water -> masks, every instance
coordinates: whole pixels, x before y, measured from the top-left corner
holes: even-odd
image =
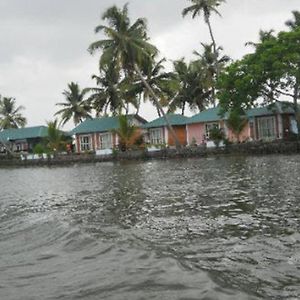
[[[0,169],[1,192],[0,197],[0,300],[77,299],[183,299],[300,299],[300,156],[265,156],[261,157],[237,157],[121,163],[104,163],[55,168]]]

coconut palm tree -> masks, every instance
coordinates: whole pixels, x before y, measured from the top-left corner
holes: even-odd
[[[0,130],[4,129],[24,127],[26,124],[26,118],[19,112],[25,108],[22,106],[16,106],[16,101],[14,98],[10,97],[1,97],[1,94],[0,97]]]
[[[128,15],[128,5],[126,4],[121,10],[115,6],[113,6],[106,11],[102,16],[102,20],[107,21],[109,25],[100,25],[95,28],[96,33],[101,32],[105,34],[106,38],[95,42],[90,45],[89,50],[92,54],[97,50],[102,50],[102,54],[100,60],[100,68],[112,62],[113,62],[118,70],[123,71],[125,77],[131,77],[135,73],[140,79],[148,90],[156,105],[164,117],[169,129],[175,140],[178,147],[180,147],[180,144],[176,135],[160,103],[160,100],[155,93],[144,77],[141,68],[143,64],[151,63],[153,57],[158,51],[156,47],[149,43],[149,39],[147,35],[147,28],[145,19],[139,18],[132,25]]]
[[[157,62],[153,56],[152,64],[148,63],[143,65],[141,69],[146,81],[158,97],[159,97],[161,106],[164,107],[168,106],[169,102],[169,99],[173,98],[177,92],[179,83],[176,76],[173,72],[164,72],[164,67],[163,63],[167,60],[163,58]],[[151,101],[154,106],[156,106],[155,101],[144,84],[141,80],[137,79],[131,87],[128,92],[134,95],[142,95],[144,102]],[[157,106],[157,110],[158,116],[161,117],[161,112]]]
[[[136,145],[138,141],[142,140],[142,136],[140,130],[134,125],[130,124],[128,117],[124,115],[120,115],[119,118],[119,128],[113,131],[118,135],[119,141],[119,146],[122,151],[130,150],[129,149],[133,147],[132,146]]]
[[[120,77],[113,64],[103,66],[100,70],[100,75],[93,75],[92,78],[96,81],[97,87],[84,89],[84,92],[91,94],[87,97],[87,101],[96,112],[97,117],[101,116],[102,114],[107,115],[109,110],[114,115],[120,114],[124,106],[123,100],[121,95],[120,86]]]
[[[176,95],[172,99],[169,104],[169,112],[173,112],[177,109],[181,109],[181,113],[183,116],[188,105],[191,110],[197,110],[202,111],[209,105],[210,91],[205,89],[203,83],[203,70],[201,65],[196,61],[188,63],[185,62],[184,59],[179,59],[181,60],[174,61],[174,73],[177,79],[178,83],[178,87]]]
[[[67,145],[66,137],[63,133],[59,128],[59,125],[57,119],[53,120],[55,121],[51,121],[47,122],[48,131],[46,132],[48,133],[46,139],[45,137],[45,142],[46,146],[50,151],[55,153],[58,151],[62,151],[66,150],[66,143]]]
[[[74,124],[76,125],[82,121],[87,118],[91,118],[90,112],[91,108],[88,102],[84,100],[85,92],[81,90],[77,83],[71,82],[68,86],[68,90],[64,90],[63,94],[65,97],[66,102],[60,103],[55,104],[64,108],[55,113],[55,115],[60,115],[61,119],[60,124],[63,125],[69,121],[69,120],[73,119]]]
[[[225,66],[230,60],[229,56],[225,55],[221,55],[222,47],[218,47],[214,52],[212,48],[214,46],[211,44],[207,44],[201,43],[203,47],[203,51],[204,52],[200,53],[196,51],[192,52],[198,57],[198,62],[202,67],[203,77],[202,75],[203,84],[207,90],[211,88],[211,99],[210,101],[215,108],[216,102],[215,98],[216,92],[216,87],[218,76]]]
[[[189,0],[190,3],[191,1],[191,5],[185,8],[182,12],[183,17],[191,13],[193,20],[196,16],[200,16],[203,12],[204,18],[204,20],[207,25],[209,29],[210,36],[212,41],[214,53],[217,50],[216,43],[213,33],[210,21],[211,14],[214,13],[220,16],[222,16],[221,15],[217,9],[217,7],[221,5],[222,2],[225,2],[225,0]]]

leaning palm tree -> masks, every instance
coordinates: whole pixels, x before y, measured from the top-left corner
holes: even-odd
[[[155,60],[154,56],[151,64],[148,63],[142,66],[142,72],[147,82],[157,96],[159,97],[161,106],[164,107],[168,106],[171,99],[175,96],[178,89],[179,82],[178,81],[175,74],[172,72],[165,72],[163,63],[167,60],[166,59],[162,59],[158,61]],[[137,80],[131,87],[128,92],[142,96],[144,102],[149,101],[157,108],[157,112],[159,117],[161,117],[161,113],[160,109],[156,106],[155,101],[149,91],[141,80]]]
[[[113,6],[106,11],[102,16],[102,20],[107,21],[109,25],[100,25],[95,28],[96,33],[103,32],[106,36],[106,38],[95,42],[90,45],[89,50],[92,54],[97,50],[102,50],[102,54],[100,60],[100,68],[113,62],[118,70],[123,71],[124,77],[131,77],[135,72],[148,90],[158,108],[161,112],[165,119],[171,134],[172,134],[177,146],[180,147],[180,144],[176,135],[161,105],[159,99],[143,75],[141,70],[141,66],[146,63],[151,63],[152,58],[158,51],[156,47],[149,43],[149,39],[147,35],[147,28],[145,19],[138,18],[132,25],[128,15],[128,5],[126,4],[121,10],[115,6]]]
[[[61,115],[61,120],[60,125],[64,125],[66,123],[70,120],[73,119],[74,124],[76,125],[84,120],[84,119],[91,118],[90,113],[89,115],[91,109],[87,101],[84,100],[85,92],[81,90],[77,83],[71,82],[68,86],[68,90],[64,90],[63,94],[65,97],[66,102],[60,103],[55,104],[64,108],[55,113],[55,115]]]
[[[217,15],[222,16],[221,15],[217,9],[217,7],[221,5],[222,2],[225,2],[225,0],[188,0],[192,3],[191,4],[190,6],[185,8],[182,12],[183,17],[184,17],[189,14],[191,14],[193,19],[197,16],[202,14],[203,12],[204,18],[204,20],[208,27],[212,42],[214,53],[217,50],[216,43],[213,33],[210,21],[210,18],[212,13],[216,13]]]
[[[24,127],[26,124],[26,118],[19,112],[25,108],[22,106],[16,106],[16,101],[14,98],[8,97],[1,97],[1,94],[0,97],[0,130],[4,129]]]

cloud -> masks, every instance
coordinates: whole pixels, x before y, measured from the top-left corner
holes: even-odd
[[[68,83],[72,81],[78,82],[82,87],[93,85],[90,78],[91,74],[97,73],[99,53],[92,57],[86,50],[91,42],[101,38],[101,34],[94,35],[94,27],[102,22],[100,18],[106,8],[114,4],[123,5],[128,1],[118,0],[63,0],[1,0],[0,5],[0,94],[17,98],[18,104],[26,107],[25,113],[30,125],[44,124],[46,120],[51,120],[57,108],[54,104],[63,100],[62,91],[66,88]],[[223,17],[213,16],[211,21],[217,42],[224,47],[226,53],[235,58],[239,58],[251,49],[244,47],[245,41],[256,41],[260,29],[270,29],[281,30],[285,28],[284,22],[291,17],[291,11],[299,7],[299,0],[230,0],[219,8]],[[188,59],[193,59],[192,51],[200,48],[200,42],[210,42],[207,27],[201,16],[193,20],[189,17],[182,18],[181,13],[182,9],[189,4],[187,0],[132,0],[129,5],[130,18],[144,17],[148,18],[148,25],[152,42],[160,49],[161,55],[171,60],[179,59],[184,56]],[[150,119],[156,117],[156,110],[148,104],[141,109],[142,115]],[[168,67],[172,66],[169,60]]]

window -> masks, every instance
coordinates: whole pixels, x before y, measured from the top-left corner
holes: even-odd
[[[210,131],[215,128],[219,128],[219,124],[217,123],[209,123],[205,124],[205,133],[206,139],[208,139],[209,141],[210,137]]]
[[[274,116],[270,117],[258,118],[258,135],[259,139],[274,139],[276,138],[275,123],[275,117]]]
[[[100,134],[100,149],[111,149],[113,147],[112,142],[112,134],[110,133],[102,133],[104,134]]]
[[[154,129],[150,129],[149,133],[150,135],[150,143],[155,145],[156,144],[162,144],[164,143],[163,138],[162,129],[160,128],[156,128]]]
[[[80,147],[81,151],[87,151],[91,150],[90,136],[81,136],[80,139]]]

